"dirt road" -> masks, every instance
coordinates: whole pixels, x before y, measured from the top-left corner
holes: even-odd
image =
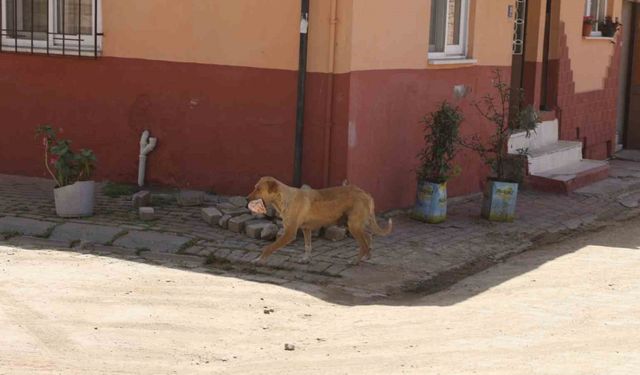
[[[640,373],[640,221],[634,220],[619,227],[525,254],[468,279],[439,294],[371,305],[350,305],[312,289],[294,288],[254,283],[234,278],[166,268],[105,257],[64,252],[23,250],[0,245],[0,374],[341,374],[585,374],[630,375]],[[295,345],[293,352],[284,350],[285,343]]]

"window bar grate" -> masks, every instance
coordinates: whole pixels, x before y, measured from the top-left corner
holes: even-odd
[[[99,18],[101,13],[99,7],[101,0],[0,0],[0,52],[23,53],[86,57],[93,55],[94,59],[100,55],[101,38],[105,35],[98,29],[100,25]],[[72,17],[78,17],[77,21]]]
[[[513,45],[513,49],[512,53],[515,55],[522,55],[524,52],[524,42],[526,30],[526,0],[516,0],[514,20],[514,30]]]
[[[50,21],[50,11],[49,4],[47,1],[46,12],[46,54],[50,56],[50,34],[51,36],[50,29],[51,28]]]
[[[97,59],[98,55],[98,0],[94,0],[93,10],[94,16],[94,21],[93,19],[94,25],[94,54],[94,58]]]
[[[65,56],[66,54],[66,0],[60,0],[62,4],[62,41],[63,45],[62,50],[62,55]]]
[[[82,0],[78,0],[78,56],[81,57],[82,55],[82,48],[81,50],[82,44],[82,28],[81,30],[82,22],[82,15],[81,11],[82,7]]]
[[[1,6],[2,4],[0,3],[0,53],[3,52],[3,41],[2,41],[4,34],[4,30],[3,19],[4,21],[3,14],[3,7]]]
[[[17,52],[18,50],[18,39],[17,30],[18,26],[17,19],[18,21],[17,13],[18,5],[16,0],[14,3],[14,48],[14,52]]]
[[[34,49],[34,4],[34,0],[31,0],[31,15],[30,13],[31,19],[30,25],[31,27],[31,33],[30,38],[31,36],[30,43],[30,50],[33,55]]]

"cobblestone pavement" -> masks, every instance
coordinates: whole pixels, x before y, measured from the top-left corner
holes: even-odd
[[[454,200],[450,204],[448,221],[440,225],[430,225],[413,221],[401,212],[394,215],[394,231],[391,236],[374,238],[372,261],[356,266],[349,265],[357,253],[355,242],[351,239],[333,242],[320,238],[313,239],[313,261],[309,264],[298,263],[305,248],[301,239],[274,254],[265,266],[255,267],[249,263],[266,243],[207,224],[201,218],[201,207],[179,207],[174,201],[167,199],[155,204],[158,219],[151,222],[142,222],[131,205],[130,196],[110,198],[98,191],[95,216],[84,219],[63,220],[55,216],[51,182],[43,179],[0,175],[0,241],[24,247],[50,246],[77,251],[84,251],[171,266],[204,269],[214,272],[229,272],[241,277],[280,284],[295,282],[311,283],[327,289],[346,291],[346,295],[387,296],[405,292],[425,292],[434,291],[516,253],[522,252],[540,243],[554,240],[637,214],[640,186],[640,162],[612,161],[611,178],[569,195],[548,194],[524,189],[518,197],[518,221],[510,224],[489,223],[479,217],[481,197],[475,196]]]

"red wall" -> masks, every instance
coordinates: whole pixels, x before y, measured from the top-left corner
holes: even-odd
[[[143,129],[149,129],[160,141],[148,160],[147,182],[185,188],[204,189],[226,194],[246,194],[261,175],[272,175],[289,183],[292,175],[297,71],[290,71],[112,58],[87,59],[1,54],[0,59],[0,106],[3,135],[0,139],[0,173],[45,176],[40,142],[34,138],[34,128],[42,123],[64,128],[64,136],[73,140],[75,147],[94,149],[99,159],[96,179],[132,183],[136,182],[139,137]],[[305,118],[304,181],[314,187],[323,187],[327,172],[330,185],[338,185],[346,178],[372,193],[380,210],[411,206],[414,202],[416,156],[423,145],[423,130],[419,120],[445,98],[463,107],[466,119],[462,129],[464,135],[491,134],[492,127],[480,119],[471,104],[490,88],[493,67],[473,66],[455,69],[367,71],[333,75],[313,73],[309,75]],[[450,196],[479,192],[488,170],[475,154],[464,150],[456,160],[463,173],[450,182]],[[471,94],[463,100],[454,100],[453,86],[462,84],[471,88]],[[503,77],[510,77],[510,68],[503,68]],[[329,166],[327,170],[325,160],[327,150]]]
[[[64,136],[72,139],[74,147],[94,149],[99,160],[96,178],[133,183],[137,180],[137,162],[140,134],[145,128],[160,140],[156,149],[149,157],[147,179],[150,183],[209,190],[231,194],[245,194],[261,175],[272,175],[289,183],[292,176],[297,72],[291,71],[111,58],[88,59],[2,54],[0,58],[0,106],[2,134],[0,138],[0,173],[45,176],[40,142],[34,139],[34,131],[37,125],[51,124],[64,130]],[[325,119],[325,84],[328,75],[310,74],[305,157],[305,176],[318,187],[316,169],[323,169],[322,127]],[[333,181],[345,178],[345,157],[340,155],[341,114],[348,106],[338,103],[334,106],[336,114]],[[337,93],[349,85],[344,79],[337,79]]]
[[[420,121],[424,115],[433,110],[445,99],[460,106],[466,119],[460,128],[463,136],[467,137],[477,134],[487,138],[495,129],[480,117],[472,106],[473,100],[478,100],[490,90],[494,67],[474,66],[464,68],[428,70],[395,70],[356,72],[351,74],[351,100],[349,132],[348,175],[351,182],[359,185],[373,194],[379,210],[412,206],[415,201],[416,183],[415,170],[418,162],[417,155],[423,146],[423,128]],[[479,192],[489,171],[476,154],[462,149],[455,162],[462,169],[460,175],[449,182],[449,195],[453,196]],[[472,88],[470,93],[465,99],[455,99],[453,93],[454,85],[464,85]],[[509,67],[502,67],[502,78],[509,81],[511,72]]]

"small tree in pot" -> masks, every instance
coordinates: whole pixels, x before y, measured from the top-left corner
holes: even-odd
[[[452,164],[459,144],[459,130],[463,117],[459,108],[452,106],[446,102],[441,103],[437,110],[424,118],[422,122],[425,126],[425,133],[424,138],[425,146],[419,155],[421,164],[417,171],[418,184],[416,205],[413,214],[414,218],[431,223],[441,223],[446,219],[447,207],[447,180],[458,172]]]
[[[518,187],[524,176],[526,170],[528,149],[518,149],[518,155],[509,155],[508,150],[508,143],[511,135],[517,132],[525,132],[528,138],[540,121],[538,112],[531,106],[524,106],[522,90],[512,88],[503,81],[500,69],[494,71],[493,86],[498,96],[488,94],[479,102],[473,104],[481,116],[495,125],[495,131],[486,144],[477,134],[468,140],[463,141],[464,145],[477,152],[485,163],[491,167],[492,175],[487,182],[485,189],[482,210],[482,216],[492,221],[510,222],[514,220]]]
[[[42,137],[42,142],[44,149],[45,168],[55,181],[54,196],[57,215],[63,217],[81,217],[93,215],[95,195],[95,182],[90,180],[95,169],[96,157],[91,150],[83,149],[75,153],[71,148],[71,141],[66,139],[59,139],[57,133],[51,126],[46,125],[37,128],[36,135]]]

